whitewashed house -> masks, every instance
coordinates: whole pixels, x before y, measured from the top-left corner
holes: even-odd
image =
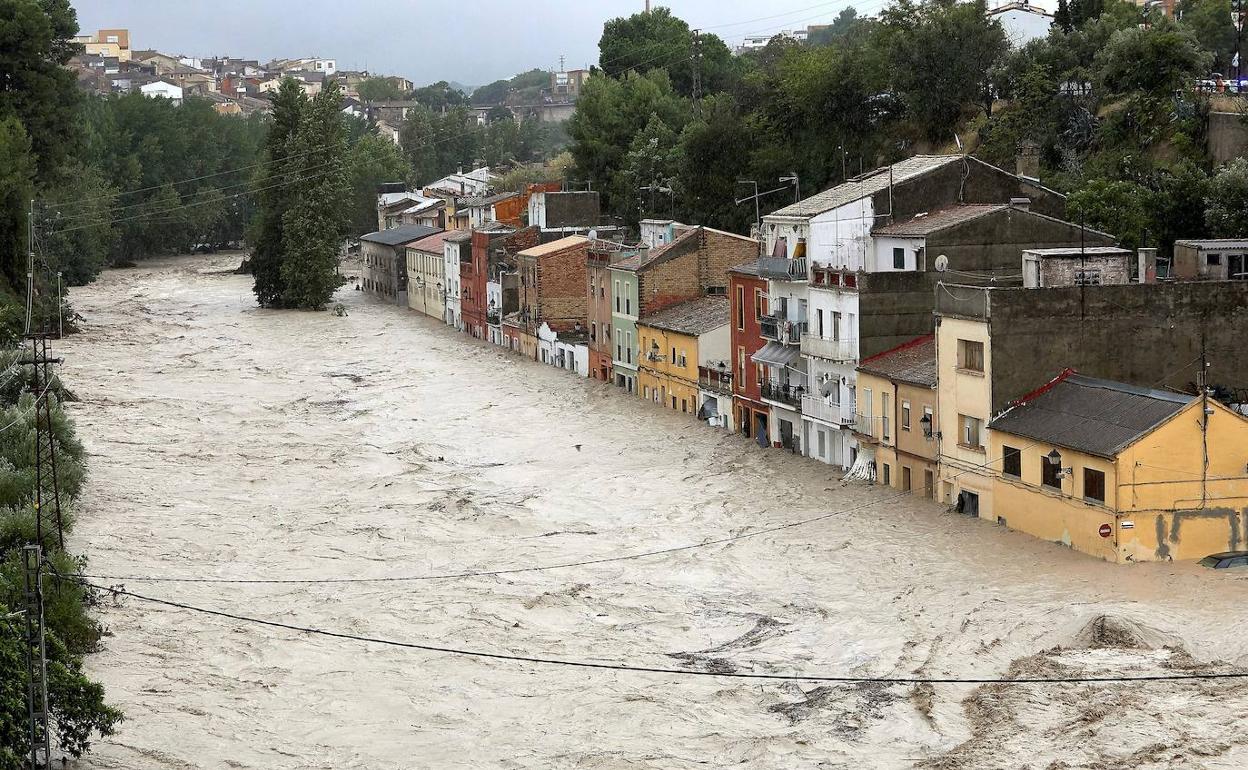
[[[182,104],[183,98],[183,89],[180,87],[162,80],[153,82],[140,86],[140,90],[143,95],[152,98],[164,98],[169,100],[178,105]]]

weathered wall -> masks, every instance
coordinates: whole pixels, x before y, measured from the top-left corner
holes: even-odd
[[[569,331],[579,323],[583,328],[586,324],[586,285],[587,281],[586,262],[589,242],[583,241],[575,245],[554,253],[540,256],[537,266],[537,290],[534,305],[536,316],[530,323],[547,322],[553,331]]]
[[[968,159],[966,163],[951,163],[914,181],[894,186],[891,211],[896,221],[959,202],[970,203],[1008,203],[1013,197],[1028,197],[1032,202],[1032,208],[1037,212],[1060,218],[1065,215],[1065,198],[1059,194],[973,159]],[[890,213],[889,190],[885,190],[872,196],[876,213]]]
[[[1248,124],[1241,115],[1232,113],[1212,112],[1209,116],[1209,123],[1207,135],[1207,148],[1214,162],[1218,164],[1225,163],[1235,158],[1248,156]]]
[[[1115,245],[1113,239],[1092,231],[1083,231],[1076,225],[1010,208],[931,235],[927,239],[926,252],[928,268],[932,269],[936,257],[941,254],[948,256],[951,270],[991,271],[1016,276],[1022,272],[1022,252],[1026,249],[1077,247],[1083,244],[1089,247]]]
[[[545,228],[550,229],[569,227],[592,227],[600,222],[600,207],[599,194],[595,192],[558,192],[545,194],[546,217]]]
[[[859,353],[862,360],[922,336],[933,333],[934,327],[933,311],[935,291],[939,273],[892,272],[861,274],[859,278]]]
[[[990,314],[994,413],[1070,367],[1090,376],[1193,392],[1203,335],[1206,342],[1210,384],[1248,388],[1248,357],[1243,354],[1243,341],[1248,338],[1248,282],[1232,281],[1034,289],[998,289],[990,292]]]

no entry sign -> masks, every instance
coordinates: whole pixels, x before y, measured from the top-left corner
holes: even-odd
[[[1103,538],[1109,538],[1112,534],[1112,528],[1110,524],[1106,523],[1101,525],[1099,529],[1099,535]]]

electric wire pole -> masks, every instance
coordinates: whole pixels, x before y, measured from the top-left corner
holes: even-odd
[[[31,770],[51,767],[51,740],[47,688],[46,650],[41,579],[43,562],[43,549],[37,544],[24,546],[22,551],[25,597],[26,656],[28,672],[27,683],[28,697],[30,765]]]
[[[50,357],[48,348],[50,335],[46,333],[26,335],[31,343],[31,357],[19,363],[32,366],[33,382],[29,390],[35,397],[36,432],[35,461],[36,478],[34,506],[35,510],[37,544],[46,550],[64,549],[62,516],[59,497],[59,480],[56,458],[56,440],[53,427],[50,389],[54,378],[52,366],[61,363],[62,359]]]

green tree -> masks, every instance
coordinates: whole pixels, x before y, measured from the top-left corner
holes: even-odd
[[[918,133],[929,141],[948,142],[969,105],[980,105],[990,116],[993,98],[988,76],[1010,48],[999,21],[987,19],[984,0],[966,3],[945,5],[934,3],[915,8],[908,0],[903,0],[885,14],[885,24],[892,29],[887,36],[891,82],[904,103]]]
[[[1067,0],[1058,0],[1053,23],[1057,28],[1064,32],[1073,32],[1074,26],[1069,4]]]
[[[1223,167],[1210,181],[1206,202],[1206,221],[1212,235],[1219,238],[1248,238],[1248,160],[1239,157]]]
[[[1114,32],[1107,44],[1096,56],[1095,67],[1099,83],[1111,94],[1138,92],[1159,96],[1171,94],[1185,83],[1207,71],[1212,58],[1189,31],[1164,20],[1147,28],[1126,28]]]
[[[296,132],[300,129],[307,107],[307,98],[298,82],[288,78],[281,85],[274,101],[273,120],[267,137],[264,164],[257,175],[255,184],[258,207],[250,238],[252,245],[251,268],[255,280],[254,291],[261,307],[280,307],[286,294],[282,265],[286,239],[284,231],[288,212],[294,204],[295,157],[293,147]]]
[[[349,196],[347,170],[343,168],[343,159],[347,156],[346,132],[341,113],[341,93],[336,83],[330,81],[307,106],[290,143],[290,169],[295,178],[290,204],[282,218],[281,303],[284,307],[311,310],[323,310],[341,283],[337,269],[347,225],[347,215],[340,203]]]
[[[412,171],[406,159],[395,143],[374,133],[361,137],[349,151],[347,165],[349,170],[352,202],[348,233],[357,236],[372,232],[377,228],[377,201],[376,190],[380,184],[388,182],[405,181]]]
[[[1147,188],[1133,182],[1098,179],[1090,182],[1069,196],[1067,203],[1067,215],[1071,220],[1097,230],[1110,233],[1118,237],[1123,247],[1134,250],[1140,246],[1148,229],[1153,196]]]
[[[434,110],[442,110],[446,108],[466,105],[468,101],[467,97],[460,91],[454,88],[446,81],[436,83],[416,89],[411,96],[414,100]]]
[[[4,287],[16,292],[24,292],[25,258],[27,240],[27,216],[28,202],[32,197],[37,163],[31,152],[31,142],[21,122],[14,116],[0,118],[0,269],[3,273]]]
[[[659,7],[650,12],[612,19],[606,23],[599,45],[601,71],[614,78],[619,78],[630,72],[642,74],[654,69],[663,69],[668,72],[675,92],[685,96],[692,94],[695,62],[701,68],[704,93],[712,93],[723,89],[732,79],[736,70],[731,51],[721,39],[708,33],[693,34],[686,22],[675,16],[667,8]],[[695,39],[698,47],[695,58]]]
[[[48,192],[54,202],[69,202],[73,218],[62,219],[61,207],[54,205],[41,207],[41,224],[45,230],[43,250],[53,269],[61,272],[67,286],[83,286],[93,281],[107,263],[117,237],[116,227],[112,224],[113,208],[117,202],[117,191],[96,167],[76,166],[68,169],[62,176],[65,181]]]
[[[366,102],[393,101],[401,100],[408,96],[398,85],[395,81],[385,78],[369,78],[359,83],[356,90],[361,100]]]
[[[635,205],[629,206],[629,217],[632,221],[655,216],[665,212],[672,213],[678,168],[677,135],[656,115],[652,115],[645,128],[635,135],[624,161],[623,172],[619,177],[621,188],[617,192],[621,199],[634,201]]]
[[[1236,49],[1236,29],[1233,19],[1231,0],[1183,0],[1178,7],[1180,26],[1191,31],[1203,49],[1212,54],[1212,68],[1226,75],[1231,68],[1232,57]]]

